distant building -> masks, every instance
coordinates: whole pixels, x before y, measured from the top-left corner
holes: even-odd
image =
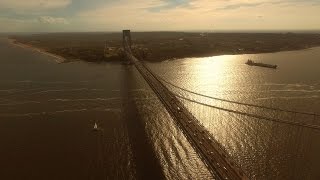
[[[104,48],[104,57],[108,58],[109,57],[116,56],[118,53],[118,49],[117,47],[113,47],[109,46],[107,42],[106,41]]]

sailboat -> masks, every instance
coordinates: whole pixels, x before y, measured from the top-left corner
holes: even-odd
[[[99,130],[98,127],[97,123],[95,122],[93,129],[94,131],[98,131]]]

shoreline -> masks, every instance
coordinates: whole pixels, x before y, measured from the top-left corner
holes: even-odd
[[[54,61],[58,63],[63,63],[67,62],[66,58],[63,57],[56,54],[51,53],[47,51],[44,49],[33,46],[32,45],[19,42],[18,41],[18,40],[10,38],[7,38],[7,39],[10,44],[15,46],[18,47],[25,49],[26,49],[43,54],[44,55],[46,55],[54,58],[55,59]]]
[[[265,52],[262,51],[258,52],[248,51],[228,53],[229,52],[219,52],[205,53],[193,56],[183,56],[183,55],[179,57],[179,55],[172,57],[161,58],[161,57],[157,58],[153,57],[144,59],[143,61],[150,63],[159,63],[167,61],[172,61],[180,59],[193,58],[201,58],[218,56],[229,55],[238,55],[263,54],[276,53],[283,52],[298,51],[309,50],[313,48],[320,47],[320,45],[313,45],[313,46],[297,48],[277,50],[272,50]],[[93,63],[121,63],[126,62],[122,60],[112,61],[91,61],[84,59],[78,58],[70,59],[61,55],[56,54],[49,52],[46,50],[42,48],[36,47],[27,43],[24,43],[20,42],[16,39],[7,37],[9,43],[13,45],[18,47],[32,50],[37,52],[54,58],[57,63],[64,63],[77,61],[81,61]]]
[[[316,46],[309,47],[298,49],[286,50],[282,50],[266,52],[256,52],[232,53],[215,53],[208,55],[191,56],[185,57],[175,57],[164,59],[159,59],[155,61],[147,60],[142,60],[149,63],[158,63],[170,61],[173,61],[181,59],[198,58],[216,57],[219,56],[228,56],[245,55],[250,55],[269,54],[280,53],[287,52],[300,51],[304,51],[311,50],[314,48],[320,48],[320,45],[318,45]]]
[[[180,59],[193,58],[204,58],[208,57],[223,56],[227,56],[244,55],[253,55],[258,54],[256,55],[265,54],[270,54],[279,53],[288,52],[299,51],[303,51],[312,50],[314,48],[320,48],[320,45],[317,46],[309,47],[298,49],[286,50],[282,50],[266,52],[255,52],[239,53],[229,53],[231,54],[225,53],[220,53],[222,54],[217,53],[212,55],[206,56],[194,56],[190,57],[176,58],[172,58],[165,60],[161,60],[158,62],[167,61],[172,61]]]

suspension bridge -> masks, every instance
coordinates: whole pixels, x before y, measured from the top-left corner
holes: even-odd
[[[131,49],[132,43],[130,30],[123,30],[123,46],[125,54],[128,59],[136,68],[157,96],[176,123],[182,131],[199,156],[210,171],[214,179],[230,179],[234,180],[241,179],[250,179],[247,175],[239,165],[240,164],[235,163],[223,147],[207,129],[203,123],[194,116],[183,102],[189,102],[212,108],[233,114],[241,115],[253,118],[257,120],[274,122],[287,125],[320,130],[320,125],[317,120],[319,119],[320,115],[312,113],[299,112],[276,108],[262,106],[229,100],[213,97],[195,92],[189,90],[178,86],[153,73],[148,67],[134,56]],[[302,121],[296,120],[300,118],[304,120]],[[255,112],[262,112],[258,114]]]

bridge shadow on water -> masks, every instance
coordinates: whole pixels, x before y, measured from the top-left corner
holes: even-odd
[[[133,159],[135,164],[136,172],[136,179],[165,179],[160,163],[155,153],[153,146],[148,137],[146,131],[145,127],[145,123],[139,113],[131,90],[136,88],[136,86],[134,78],[136,78],[132,68],[128,66],[124,66],[123,76],[122,81],[122,86],[123,106],[124,112],[122,113],[124,121],[127,125],[129,139],[131,147],[133,154]]]

